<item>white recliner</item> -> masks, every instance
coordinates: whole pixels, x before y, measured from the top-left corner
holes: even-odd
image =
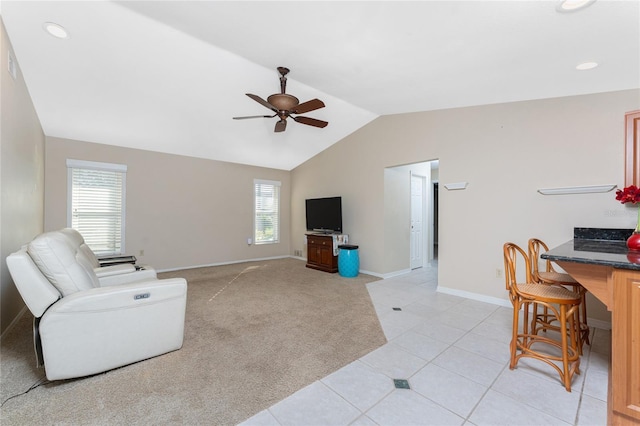
[[[18,290],[34,317],[34,340],[39,365],[44,365],[48,380],[57,380],[92,375],[179,349],[183,343],[187,288],[184,278],[157,280],[154,270],[152,279],[144,273],[137,275],[141,280],[131,280],[135,273],[115,275],[99,278],[75,245],[65,232],[55,231],[42,234],[20,250],[7,257],[7,265]]]
[[[67,237],[76,252],[76,257],[78,261],[86,267],[91,268],[101,282],[101,286],[126,283],[152,279],[156,279],[157,275],[155,269],[147,265],[134,265],[129,263],[106,266],[101,266],[98,258],[88,245],[86,244],[82,235],[76,230],[72,228],[62,228],[59,232]]]

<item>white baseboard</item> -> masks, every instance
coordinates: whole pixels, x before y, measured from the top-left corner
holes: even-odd
[[[371,272],[367,272],[361,271],[364,273],[375,276],[385,279],[389,279],[395,277],[411,273],[411,269],[405,269],[403,270],[399,270],[384,274],[380,274]]]
[[[256,258],[240,260],[224,262],[215,263],[199,265],[187,266],[158,270],[159,273],[164,272],[169,272],[179,270],[192,269],[206,267],[220,266],[241,263],[252,262],[278,259],[294,257],[287,255],[283,255],[279,256],[260,258]]]
[[[466,298],[492,304],[510,308],[512,307],[511,301],[507,300],[498,298],[461,290],[438,286],[436,291],[442,293]]]
[[[439,292],[475,300],[493,304],[505,307],[512,308],[511,301],[506,300],[465,291],[438,286],[436,291]],[[588,317],[587,321],[590,327],[594,327],[599,329],[610,330],[612,329],[611,323],[606,321],[596,319]]]
[[[384,279],[385,277],[382,275],[381,274],[366,270],[361,270],[363,269],[359,270],[359,273],[365,274],[373,276]]]
[[[279,256],[260,258],[232,261],[198,265],[180,267],[163,269],[157,271],[158,273],[165,272],[169,272],[179,270],[183,270],[207,267],[221,266],[240,263],[252,262],[270,260],[286,258],[290,258],[306,262],[308,260],[304,257],[289,255],[282,255],[284,256]],[[359,270],[359,273],[370,275],[380,278],[386,279],[391,277],[405,274],[411,272],[411,270],[407,270],[399,271],[388,274],[381,274],[365,270]]]

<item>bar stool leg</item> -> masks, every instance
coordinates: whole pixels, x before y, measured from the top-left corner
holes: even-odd
[[[582,288],[582,293],[580,311],[580,324],[579,322],[581,337],[581,343],[585,343],[590,345],[590,329],[587,323],[587,319],[586,296],[586,291]]]
[[[518,301],[513,301],[513,318],[512,335],[512,339],[510,345],[510,369],[514,369],[516,365],[516,356],[518,345],[519,316],[520,304]]]
[[[563,363],[563,383],[567,391],[571,392],[571,384],[569,370],[569,360],[568,341],[567,333],[561,331],[562,365]],[[562,304],[559,308],[560,308],[560,320],[561,324],[566,324],[567,314],[566,305]],[[570,335],[574,336],[573,324],[570,324]],[[573,318],[573,314],[571,317]]]
[[[580,306],[574,306],[570,309],[572,309],[574,313],[569,319],[572,332],[570,335],[571,341],[571,345],[576,355],[576,361],[575,374],[580,374],[579,361],[582,354],[581,340],[580,333],[580,323],[578,314]]]

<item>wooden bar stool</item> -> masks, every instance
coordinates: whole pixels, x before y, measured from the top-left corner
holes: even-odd
[[[580,355],[578,347],[579,341],[576,325],[577,312],[581,302],[581,296],[559,285],[550,285],[534,282],[531,272],[531,264],[526,252],[514,243],[506,242],[503,247],[506,286],[513,306],[513,332],[510,347],[510,369],[516,368],[519,358],[528,357],[542,361],[550,365],[559,373],[560,379],[567,391],[571,392],[571,383],[574,374],[579,374]],[[534,321],[529,325],[529,309],[530,305],[547,307],[548,314],[552,316],[569,331],[559,333],[560,341],[542,335],[536,334],[532,328]],[[524,266],[526,274],[523,281],[517,281],[517,265]],[[554,355],[543,351],[551,346],[560,349],[560,355]],[[521,308],[523,312],[523,321],[521,330],[519,318]],[[561,368],[555,363],[561,363]]]
[[[581,295],[581,304],[578,313],[579,337],[579,348],[581,355],[584,343],[590,344],[589,336],[590,330],[587,322],[586,289],[572,277],[566,273],[558,272],[554,269],[551,261],[540,258],[540,254],[549,250],[548,246],[538,238],[533,238],[528,241],[528,252],[531,263],[531,269],[533,280],[539,283],[551,285],[561,285],[569,288],[574,292]],[[541,328],[550,329],[558,329],[550,325],[549,318],[545,308],[543,314],[538,317]],[[540,267],[540,262],[546,263],[543,271]]]

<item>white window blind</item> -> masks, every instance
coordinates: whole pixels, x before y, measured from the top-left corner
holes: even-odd
[[[255,203],[254,228],[254,238],[256,244],[275,243],[279,243],[279,207],[280,189],[281,183],[277,181],[256,180],[254,182]]]
[[[76,160],[67,160],[68,174],[68,225],[81,233],[89,247],[98,255],[123,254],[124,249],[126,166],[117,164],[92,162]]]

